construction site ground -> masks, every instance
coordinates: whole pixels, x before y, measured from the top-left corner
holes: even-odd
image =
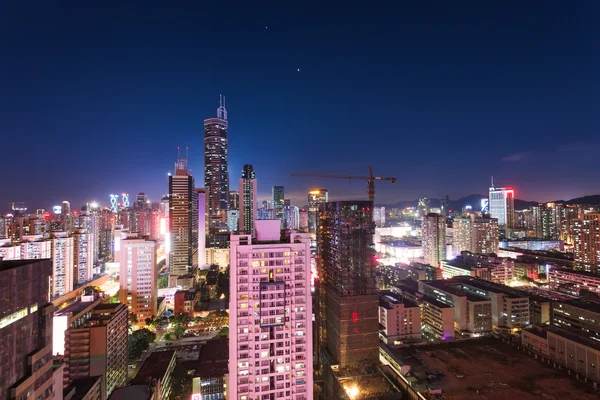
[[[443,399],[450,400],[532,400],[536,399],[559,400],[596,400],[600,398],[600,392],[594,389],[588,384],[568,376],[565,369],[558,370],[543,364],[508,344],[492,338],[481,339],[407,348],[395,350],[399,357],[411,366],[411,375],[418,379],[420,390],[428,387],[441,389]]]

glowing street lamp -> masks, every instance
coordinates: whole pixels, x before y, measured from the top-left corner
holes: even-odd
[[[347,394],[351,400],[352,400],[356,399],[359,394],[360,391],[357,385],[353,385],[355,386],[348,387],[345,389]]]

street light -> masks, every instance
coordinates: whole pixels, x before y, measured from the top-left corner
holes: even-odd
[[[348,387],[346,388],[346,392],[347,394],[350,398],[352,400],[356,399],[359,393],[359,389],[357,385],[353,385],[355,386]]]

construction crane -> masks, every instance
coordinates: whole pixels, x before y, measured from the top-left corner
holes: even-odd
[[[375,191],[375,180],[387,181],[391,181],[395,185],[397,178],[393,177],[378,177],[373,175],[372,167],[368,165],[369,176],[357,176],[341,175],[331,174],[309,173],[293,173],[292,176],[299,177],[306,177],[329,178],[336,178],[353,180],[363,180],[367,181],[368,185],[368,191],[369,199],[374,205]]]

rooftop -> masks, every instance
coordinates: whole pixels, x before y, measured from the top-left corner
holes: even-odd
[[[88,308],[93,307],[94,304],[100,302],[102,299],[95,299],[92,301],[85,301],[77,300],[65,307],[57,311],[55,311],[54,316],[62,316],[71,314],[75,315],[79,314]]]
[[[148,385],[133,385],[115,389],[112,393],[108,398],[108,400],[148,400],[152,398],[153,394],[151,387]]]
[[[600,303],[594,302],[575,299],[571,300],[569,300],[561,302],[559,304],[561,303],[566,304],[583,309],[597,313],[600,313]]]
[[[0,258],[0,271],[3,271],[16,268],[35,263],[42,261],[50,261],[51,263],[51,259],[41,259],[19,260],[1,260]]]
[[[201,348],[198,360],[187,362],[185,365],[188,370],[194,370],[194,376],[203,378],[217,376],[222,376],[228,373],[229,349],[227,338],[208,340],[205,345]]]
[[[143,363],[134,379],[130,383],[134,385],[142,385],[151,383],[153,379],[163,379],[173,358],[175,357],[175,351],[171,350],[166,351],[153,352]]]
[[[481,289],[496,293],[502,293],[507,295],[507,297],[514,298],[518,298],[529,297],[526,293],[516,290],[506,285],[505,285],[467,276],[457,276],[448,281],[457,281],[461,283]]]
[[[63,390],[63,398],[70,400],[79,400],[83,399],[99,380],[103,378],[100,376],[95,376],[93,377],[81,378],[73,380],[68,387]]]
[[[478,295],[460,288],[453,286],[457,283],[450,280],[435,280],[431,281],[423,281],[423,284],[436,288],[456,296],[466,297],[468,301],[472,302],[491,301],[483,296]]]
[[[392,309],[391,304],[396,305],[402,304],[406,307],[420,307],[416,303],[410,300],[399,295],[395,294],[390,291],[381,291],[380,296],[379,305],[387,309]]]

